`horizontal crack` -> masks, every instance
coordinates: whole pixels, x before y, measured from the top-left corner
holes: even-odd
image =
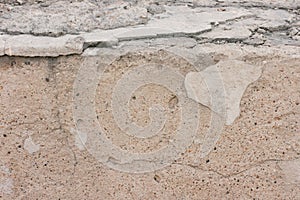
[[[202,171],[215,173],[217,175],[222,177],[223,178],[227,178],[227,179],[232,177],[235,176],[239,175],[248,171],[254,168],[264,164],[268,162],[281,162],[297,160],[300,158],[298,156],[297,158],[285,160],[283,159],[267,159],[251,165],[247,168],[243,170],[233,173],[228,174],[224,174],[216,170],[210,169],[204,169],[202,168],[198,165],[189,164],[181,163],[172,163],[172,165],[179,165],[184,167],[186,166],[192,168],[196,170],[200,170]]]

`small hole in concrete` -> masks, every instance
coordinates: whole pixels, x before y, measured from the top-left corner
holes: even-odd
[[[159,183],[161,179],[158,175],[156,175],[153,177],[155,181]]]

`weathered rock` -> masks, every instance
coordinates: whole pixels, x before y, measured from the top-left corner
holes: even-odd
[[[259,28],[255,31],[260,34],[265,34],[267,31],[265,29]]]
[[[111,46],[118,43],[118,39],[114,36],[113,31],[108,30],[108,31],[99,30],[95,30],[95,31],[89,33],[85,33],[81,35],[84,39],[85,45],[88,46],[94,46],[98,44],[103,44],[107,46]]]
[[[82,53],[83,49],[84,40],[82,37],[74,36],[65,36],[57,38],[45,37],[39,37],[28,35],[20,35],[18,36],[12,36],[7,39],[5,47],[5,54],[11,56],[11,55],[18,56],[26,56],[30,57],[39,56],[49,56],[53,57],[61,55],[78,54]]]
[[[148,18],[147,10],[146,8],[138,7],[132,7],[126,8],[126,6],[124,7],[117,7],[118,12],[117,13],[114,9],[112,10],[104,11],[100,17],[98,15],[98,22],[93,26],[89,29],[92,30],[97,28],[104,29],[110,29],[122,27],[138,25],[147,23],[149,19]]]
[[[247,39],[242,42],[249,45],[255,45],[253,46],[261,45],[265,43],[266,39],[264,36],[265,35],[259,34],[255,34],[253,35]]]
[[[229,29],[229,30],[224,27],[220,27],[220,28],[215,29],[210,32],[205,33],[198,36],[198,38],[205,38],[221,40],[226,40],[237,41],[246,39],[251,36],[251,30],[250,32],[247,28],[241,27],[234,27]]]
[[[83,0],[85,1],[71,1],[67,3],[64,1],[56,1],[46,4],[44,3],[42,7],[38,4],[26,4],[22,6],[14,6],[11,11],[4,10],[0,17],[0,30],[9,33],[18,33],[39,35],[48,36],[58,36],[68,34],[77,34],[80,32],[85,32],[97,29],[108,29],[141,24],[145,24],[148,20],[146,7],[132,6],[128,3],[124,2],[123,3],[113,2],[108,5],[103,2],[96,2],[92,3],[89,1]]]
[[[184,33],[188,34],[195,33],[199,33],[207,31],[211,29],[211,23],[216,22],[221,23],[243,17],[251,16],[252,14],[244,9],[228,8],[227,7],[226,11],[221,12],[215,9],[211,8],[195,9],[193,10],[189,8],[182,6],[175,7],[166,7],[167,12],[165,14],[161,14],[159,19],[154,18],[148,22],[147,27],[157,28],[162,29],[168,29],[172,30],[176,33]]]
[[[300,35],[295,35],[297,36],[293,36],[292,39],[297,40],[299,40],[300,42]]]
[[[289,21],[294,15],[284,10],[267,10],[251,9],[256,15],[257,17],[267,21],[260,25],[260,27],[262,27],[271,31],[274,31],[279,30],[287,26],[288,25],[287,21]]]
[[[5,53],[5,41],[7,37],[3,36],[0,35],[0,56],[4,55]]]
[[[154,4],[150,4],[147,8],[147,11],[152,14],[160,14],[166,11],[166,9],[161,5]]]
[[[114,33],[115,37],[116,37],[120,40],[124,40],[143,39],[149,39],[157,37],[160,35],[171,35],[179,32],[172,29],[170,29],[158,26],[156,27],[149,27],[147,24],[146,26],[132,27],[125,28],[116,30]]]
[[[300,29],[299,29],[295,27],[294,27],[290,29],[289,34],[291,36],[293,36],[300,35]]]
[[[278,1],[276,0],[255,0],[245,1],[227,0],[221,0],[217,2],[222,2],[221,6],[222,5],[226,5],[231,6],[229,5],[236,6],[241,6],[256,7],[275,8],[285,8],[296,9],[299,5],[297,1],[293,0]]]
[[[187,74],[185,81],[185,86],[189,97],[194,100],[204,105],[210,107],[214,111],[222,116],[224,115],[224,110],[226,113],[226,124],[229,125],[233,123],[235,119],[239,116],[240,110],[240,101],[242,97],[244,92],[250,83],[254,82],[260,77],[261,73],[261,68],[256,66],[250,65],[240,61],[234,60],[230,60],[226,61],[221,61],[215,65],[207,68],[200,72],[191,72]],[[225,105],[225,108],[221,107]],[[210,83],[208,82],[213,81]]]

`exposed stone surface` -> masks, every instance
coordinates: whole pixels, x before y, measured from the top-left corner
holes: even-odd
[[[199,43],[215,42],[219,43],[234,42],[242,42],[249,45],[274,45],[283,44],[299,46],[299,39],[296,22],[299,21],[299,15],[292,7],[290,11],[282,9],[263,8],[253,8],[243,5],[237,6],[232,2],[226,1],[223,7],[213,7],[209,6],[203,7],[196,6],[198,2],[192,2],[196,5],[192,6],[189,2],[178,2],[178,4],[151,2],[130,2],[114,1],[109,4],[96,1],[92,3],[86,0],[71,3],[65,12],[59,11],[64,8],[65,3],[61,1],[48,2],[49,6],[45,8],[40,3],[26,2],[21,6],[11,7],[7,4],[2,4],[1,9],[3,21],[0,19],[3,34],[0,38],[0,48],[4,47],[6,55],[27,56],[53,56],[73,54],[81,54],[83,49],[92,46],[105,47],[109,47],[117,45],[119,41],[129,40],[173,37],[183,35],[192,37],[196,34]],[[37,35],[52,36],[58,36],[66,34],[76,34],[84,39],[84,41],[76,42],[76,46],[66,45],[66,38],[76,36],[66,36],[53,39],[50,37],[36,37],[20,35],[13,36],[9,35],[19,33],[25,33]],[[153,8],[161,8],[161,11],[151,11],[153,15],[147,17],[143,10],[142,5],[148,5]],[[74,16],[68,12],[76,13],[80,18]],[[54,49],[44,53],[44,49]],[[31,12],[22,12],[27,9],[31,9]],[[117,28],[110,30],[103,30],[103,29]],[[29,45],[29,49],[22,48]],[[211,1],[206,1],[210,6]],[[101,8],[103,13],[96,8]],[[0,55],[3,55],[3,51],[0,51]],[[91,10],[91,12],[86,12],[86,10]],[[99,12],[99,17],[95,16]],[[222,4],[222,1],[216,4]],[[263,2],[255,2],[260,4]]]
[[[158,19],[155,18],[149,21],[147,25],[148,27],[160,29],[165,30],[163,29],[169,30],[167,29],[173,30],[178,33],[185,33],[187,34],[203,32],[210,30],[211,26],[209,25],[216,22],[221,23],[243,17],[251,16],[251,13],[246,11],[247,10],[232,8],[227,8],[227,10],[221,12],[216,9],[210,8],[200,9],[191,9],[187,7],[168,7],[165,14],[160,15]]]
[[[85,0],[83,1],[69,1],[68,3],[64,1],[57,1],[49,2],[45,1],[44,4],[32,4],[21,6],[10,7],[5,5],[1,10],[4,14],[0,18],[0,30],[13,34],[20,33],[39,35],[59,36],[68,33],[72,34],[84,31],[90,31],[96,29],[108,29],[126,26],[147,23],[147,11],[145,8],[133,6],[129,3],[123,2],[113,2],[110,4],[101,1],[95,2]]]
[[[11,56],[11,55],[18,56],[27,56],[31,57],[38,56],[46,56],[55,57],[60,55],[79,54],[81,53],[83,49],[84,39],[80,37],[76,36],[65,36],[57,38],[45,37],[40,37],[29,35],[22,35],[16,36],[8,37],[5,42],[5,54]]]
[[[262,35],[254,34],[256,35],[251,36],[251,37],[246,39],[246,40],[243,41],[245,44],[252,45],[256,46],[264,44],[266,40]]]
[[[4,55],[5,53],[5,43],[6,37],[1,35],[0,36],[0,56]]]
[[[151,4],[147,7],[147,11],[152,14],[160,14],[166,11],[164,7],[164,6],[157,4]]]
[[[251,31],[246,28],[242,27],[230,27],[222,26],[210,32],[202,34],[199,36],[197,37],[204,38],[208,38],[216,40],[224,40],[231,41],[229,40],[241,41],[246,39],[252,35]]]
[[[275,0],[256,0],[246,1],[226,0],[216,0],[218,1],[210,0],[195,0],[191,1],[187,1],[185,2],[190,2],[194,4],[196,6],[237,6],[254,7],[273,8],[285,8],[296,9],[300,6],[299,5],[296,0],[273,1]]]

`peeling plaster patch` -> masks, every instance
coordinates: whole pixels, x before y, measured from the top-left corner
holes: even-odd
[[[71,131],[75,136],[75,147],[76,145],[79,150],[83,150],[85,149],[85,145],[87,141],[87,134],[73,129]]]
[[[229,60],[227,61],[221,61],[215,65],[211,66],[200,72],[192,72],[188,73],[185,79],[185,87],[190,98],[208,107],[212,110],[218,113],[221,111],[216,108],[212,108],[212,101],[218,102],[221,100],[211,99],[212,96],[216,97],[220,99],[224,98],[225,102],[226,112],[226,124],[230,126],[239,115],[240,111],[240,101],[248,85],[257,80],[260,76],[262,71],[260,67],[255,66],[247,64],[241,61],[233,60]],[[209,90],[205,81],[206,80],[216,80],[221,78],[222,86],[217,86],[214,88]],[[224,89],[225,99],[222,94],[222,90]]]
[[[12,179],[8,178],[10,179],[4,179],[3,182],[1,178],[0,181],[0,194],[10,194],[14,191],[12,190],[13,186],[13,182]]]
[[[300,185],[300,159],[296,160],[286,161],[280,163],[279,165],[285,175],[285,177],[288,183],[290,183]]]
[[[11,173],[10,172],[9,168],[5,167],[7,166],[1,165],[0,168],[0,195],[7,194],[11,194],[13,191],[13,180],[9,177]]]
[[[9,168],[3,165],[1,166],[0,167],[0,171],[6,174],[10,174],[10,172]]]
[[[40,147],[40,146],[39,144],[35,144],[32,139],[30,135],[24,142],[24,146],[25,150],[26,150],[31,154],[35,153],[35,152],[39,151]]]

